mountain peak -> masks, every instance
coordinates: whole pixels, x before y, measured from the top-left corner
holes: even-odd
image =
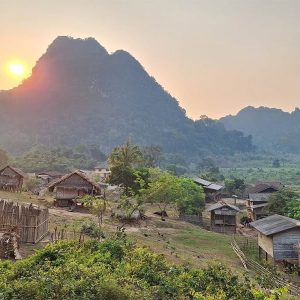
[[[83,53],[86,55],[108,55],[107,50],[102,46],[95,39],[90,37],[83,39],[79,38],[75,38],[68,36],[58,36],[49,46],[47,50],[46,54],[51,55],[56,55],[61,54],[63,55],[68,52],[71,54],[76,54]]]

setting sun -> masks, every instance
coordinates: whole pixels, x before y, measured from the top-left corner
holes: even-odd
[[[25,73],[25,69],[24,65],[23,65],[19,63],[13,63],[9,65],[9,69],[10,73],[11,73],[17,76],[23,76]]]

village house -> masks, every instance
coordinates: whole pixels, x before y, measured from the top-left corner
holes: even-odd
[[[99,186],[90,179],[83,173],[78,170],[66,175],[54,182],[49,184],[48,189],[50,192],[54,192],[57,206],[70,206],[76,203],[76,199],[78,199],[86,195],[95,195],[100,194],[100,190]]]
[[[95,174],[100,176],[100,180],[101,182],[105,182],[108,178],[111,173],[111,171],[110,170],[107,162],[104,162],[100,164],[95,167]]]
[[[26,175],[22,170],[9,166],[7,166],[0,170],[0,189],[3,190],[15,192],[17,191],[21,192],[23,184],[25,177],[26,179]]]
[[[277,263],[286,262],[294,264],[298,264],[299,254],[300,232],[300,221],[284,216],[276,214],[265,218],[255,221],[249,224],[258,231],[258,236],[259,254],[260,258],[264,259],[273,263]]]
[[[252,220],[257,220],[265,217],[269,214],[266,210],[268,199],[271,194],[276,192],[285,186],[280,182],[259,182],[254,186],[249,188],[248,190],[248,194],[247,207],[248,217]]]
[[[221,193],[224,187],[223,186],[203,179],[199,177],[195,177],[197,178],[193,178],[193,180],[197,185],[202,186],[206,196],[206,200],[214,201],[222,199],[221,198]]]
[[[237,215],[240,211],[241,210],[237,207],[233,205],[222,202],[218,202],[218,203],[212,205],[206,210],[211,213],[210,214],[211,226],[211,230],[216,232],[223,233],[227,233],[232,234],[236,233],[237,221]]]

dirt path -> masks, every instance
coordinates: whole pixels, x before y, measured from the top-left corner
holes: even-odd
[[[49,211],[50,214],[59,217],[64,217],[77,218],[88,217],[90,218],[94,216],[90,213],[86,212],[74,212],[68,211],[64,209],[54,208],[50,208]]]

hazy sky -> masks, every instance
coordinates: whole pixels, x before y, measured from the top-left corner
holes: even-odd
[[[30,69],[57,35],[69,35],[75,37],[94,37],[110,52],[120,49],[126,50],[138,59],[149,73],[155,77],[180,103],[186,110],[189,116],[195,118],[205,114],[211,117],[217,117],[236,112],[246,106],[270,106],[291,110],[296,106],[300,106],[300,0],[126,0],[120,1],[106,0],[0,0],[0,90],[16,86],[19,82],[5,71],[7,63],[17,59],[27,63]]]

